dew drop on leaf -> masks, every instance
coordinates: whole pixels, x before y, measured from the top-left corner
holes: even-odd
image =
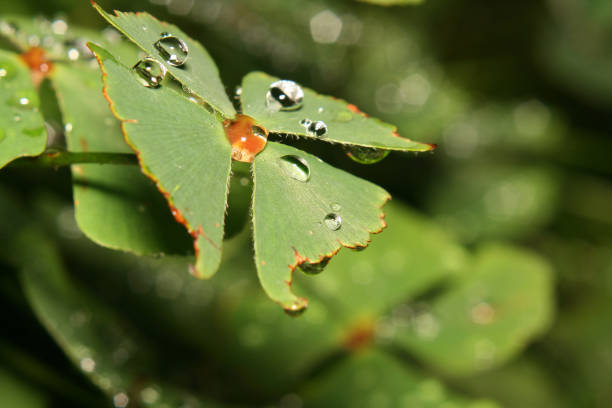
[[[81,39],[71,39],[64,42],[64,47],[66,48],[67,58],[72,61],[87,59],[91,59],[95,56],[87,46],[85,41]]]
[[[283,110],[289,111],[301,108],[303,101],[304,93],[301,87],[293,81],[287,80],[280,80],[271,84],[266,95],[266,104],[269,109],[274,111]]]
[[[307,308],[307,304],[303,304],[299,303],[301,304],[294,304],[289,307],[285,308],[284,309],[285,313],[290,316],[293,317],[297,317],[301,315],[305,312]]]
[[[14,122],[20,122],[21,120],[21,115],[18,113],[16,113],[13,118]]]
[[[171,65],[179,67],[184,65],[188,58],[188,48],[185,42],[179,38],[164,32],[160,34],[160,39],[153,44],[159,52],[162,58]]]
[[[315,121],[310,123],[309,122],[308,126],[304,125],[306,128],[307,133],[309,136],[313,136],[321,138],[325,136],[327,133],[327,125],[322,121]]]
[[[332,203],[330,206],[330,207],[333,211],[337,212],[341,211],[342,207],[339,203]]]
[[[315,275],[321,273],[329,263],[331,259],[330,257],[325,257],[319,262],[313,263],[305,262],[301,263],[298,267],[303,273],[311,275]]]
[[[390,152],[389,150],[385,150],[366,147],[358,146],[353,146],[349,148],[347,153],[348,157],[358,163],[363,164],[374,164],[382,160],[387,157]]]
[[[165,76],[167,71],[165,67],[153,58],[149,57],[145,57],[133,66],[133,70],[144,86],[154,88],[158,88]]]
[[[310,168],[307,162],[304,158],[298,156],[292,155],[286,155],[279,158],[279,163],[281,167],[287,176],[296,180],[303,182],[307,182],[310,177]]]
[[[324,221],[325,226],[329,229],[333,231],[336,231],[340,229],[342,225],[342,219],[338,214],[334,213],[330,213],[325,216]]]

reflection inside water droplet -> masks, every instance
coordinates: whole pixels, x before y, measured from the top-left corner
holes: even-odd
[[[347,152],[348,157],[354,161],[361,164],[374,164],[381,161],[389,155],[390,151],[386,150],[372,148],[360,146],[351,146]]]
[[[280,80],[271,84],[266,95],[266,104],[269,109],[274,111],[283,110],[295,110],[301,108],[303,101],[304,93],[301,87],[293,81],[287,80]]]
[[[154,59],[150,57],[145,57],[133,66],[133,70],[136,74],[142,84],[147,87],[158,88],[163,80],[168,70],[164,66]]]
[[[327,133],[327,125],[322,121],[314,121],[314,122],[309,119],[304,119],[300,121],[301,125],[305,127],[306,133],[310,136],[320,137],[324,137]]]
[[[332,257],[324,257],[321,261],[314,263],[304,262],[298,265],[299,269],[306,274],[315,275],[321,273],[329,263]]]
[[[342,219],[338,214],[334,213],[330,213],[325,216],[324,221],[325,226],[329,229],[333,231],[336,231],[340,229],[342,225]]]
[[[182,66],[185,64],[188,58],[188,48],[185,42],[177,37],[176,37],[164,32],[160,34],[161,38],[153,44],[164,60],[170,64],[177,67]]]
[[[307,182],[310,177],[310,168],[307,161],[303,158],[298,156],[292,155],[286,155],[279,158],[279,163],[286,175],[293,179],[303,182]]]

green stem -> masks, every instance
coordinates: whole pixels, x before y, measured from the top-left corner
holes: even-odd
[[[137,155],[126,153],[81,152],[55,151],[48,151],[34,158],[29,157],[17,159],[10,165],[16,167],[54,167],[67,166],[75,164],[102,164],[125,165],[138,165]]]

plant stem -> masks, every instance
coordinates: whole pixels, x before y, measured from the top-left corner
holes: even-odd
[[[125,165],[138,165],[136,154],[122,153],[86,152],[48,151],[34,158],[29,157],[17,159],[10,165],[16,167],[56,167],[67,166],[75,164],[102,164]]]

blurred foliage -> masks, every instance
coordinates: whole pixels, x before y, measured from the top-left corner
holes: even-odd
[[[229,90],[233,90],[248,71],[263,70],[356,103],[362,110],[398,126],[401,135],[441,145],[434,154],[415,156],[394,153],[376,166],[360,166],[348,159],[342,149],[296,140],[295,145],[389,190],[398,204],[388,205],[388,227],[364,252],[341,251],[317,279],[296,275],[296,293],[310,296],[312,306],[301,318],[289,319],[260,292],[252,265],[252,251],[244,221],[231,221],[234,237],[227,241],[220,273],[212,281],[196,281],[184,272],[191,259],[137,257],[100,248],[83,237],[74,220],[70,174],[66,169],[7,168],[0,173],[0,269],[3,334],[0,343],[0,406],[108,406],[109,398],[116,406],[170,403],[293,407],[341,405],[368,406],[405,406],[611,407],[609,377],[612,370],[612,245],[611,118],[612,84],[610,79],[612,8],[605,0],[552,0],[535,2],[473,1],[444,2],[429,0],[418,6],[385,8],[351,1],[140,0],[128,5],[178,25],[208,48]],[[87,2],[67,0],[26,1],[1,3],[0,17],[8,13],[63,18],[97,31],[106,27]],[[230,199],[230,218],[247,219],[250,182],[237,175],[231,182],[244,188]],[[62,118],[53,120],[42,105],[43,115],[62,141]],[[125,8],[121,1],[101,1],[104,9]],[[88,371],[111,379],[92,378],[102,391],[90,384]],[[86,356],[73,342],[85,342]],[[110,342],[130,338],[131,345]]]

